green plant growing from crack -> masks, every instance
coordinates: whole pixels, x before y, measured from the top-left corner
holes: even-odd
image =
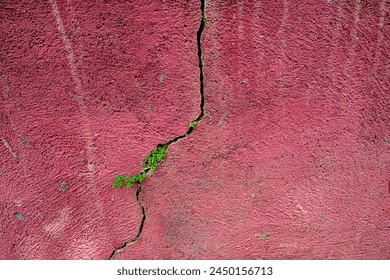
[[[154,150],[149,155],[145,157],[145,161],[142,166],[143,166],[142,171],[138,174],[132,176],[120,175],[116,176],[112,185],[112,188],[119,188],[126,187],[127,190],[132,187],[134,183],[140,183],[144,181],[146,176],[149,171],[153,172],[163,160],[166,154],[167,148],[166,146],[159,146]]]
[[[150,155],[145,157],[146,162],[143,165],[144,170],[147,170],[154,171],[162,160],[164,159],[166,154],[167,148],[163,146],[159,146],[154,150],[152,151]]]
[[[189,127],[190,128],[194,128],[198,123],[198,121],[196,120],[191,121],[188,125]]]
[[[138,174],[131,176],[118,175],[116,176],[112,185],[113,188],[121,188],[125,186],[127,189],[132,187],[134,183],[137,183],[136,199],[141,207],[142,215],[142,220],[140,224],[139,230],[135,238],[130,241],[126,242],[121,246],[113,250],[109,258],[111,261],[118,252],[123,250],[130,245],[138,242],[140,238],[146,218],[145,209],[140,200],[139,197],[142,190],[141,184],[145,179],[149,172],[153,172],[164,159],[168,148],[172,144],[184,138],[189,137],[194,130],[195,126],[204,118],[204,105],[205,101],[204,94],[204,82],[201,38],[207,21],[205,11],[205,5],[207,0],[200,0],[201,18],[199,28],[196,34],[198,51],[197,53],[199,62],[199,71],[200,93],[201,98],[200,103],[200,112],[197,118],[189,123],[187,132],[163,144],[158,144],[156,149],[151,152],[145,159],[142,171]]]
[[[198,124],[199,120],[192,120],[188,125],[190,130],[184,135],[176,138],[165,144],[159,144],[156,149],[152,150],[153,151],[149,155],[145,157],[145,161],[142,165],[143,169],[140,173],[132,176],[120,175],[119,174],[116,176],[112,185],[112,188],[119,188],[126,187],[127,190],[132,187],[134,183],[140,183],[144,181],[147,174],[151,172],[155,171],[158,166],[163,160],[165,158],[167,149],[170,144],[177,141],[177,140],[189,135],[193,128]]]

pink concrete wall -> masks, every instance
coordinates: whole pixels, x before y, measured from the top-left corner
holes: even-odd
[[[384,1],[257,1],[209,1],[206,10],[208,20],[203,39],[206,106],[206,116],[189,139],[176,144],[168,151],[174,160],[167,160],[151,180],[145,182],[142,197],[147,217],[140,242],[119,254],[117,258],[255,259],[390,259],[389,129],[390,125],[389,64],[389,4]]]
[[[171,145],[166,158],[153,175],[143,182],[140,198],[146,212],[146,221],[139,241],[114,255],[118,259],[390,259],[390,152],[390,65],[390,22],[388,1],[302,1],[236,1],[208,0],[206,7],[207,24],[202,37],[204,73],[205,117],[189,137]],[[0,166],[1,258],[86,259],[108,258],[112,251],[137,235],[142,217],[134,190],[113,190],[110,186],[116,173],[132,174],[140,171],[141,160],[157,145],[184,133],[188,123],[199,115],[199,75],[196,35],[200,22],[199,1],[153,1],[150,5],[143,1],[99,1],[41,1],[1,2],[0,7],[0,70],[1,98],[0,117],[1,153]],[[60,190],[63,181],[67,190]]]
[[[168,3],[152,1],[148,4],[143,1],[35,1],[3,1],[0,5],[1,100],[0,161],[0,225],[0,258],[21,259],[101,259],[108,258],[114,249],[137,235],[142,216],[133,191],[121,191],[110,188],[116,173],[132,174],[139,171],[144,157],[160,142],[166,141],[186,131],[187,125],[198,113],[198,59],[195,33],[198,27],[198,3]],[[60,190],[63,181],[67,190]]]

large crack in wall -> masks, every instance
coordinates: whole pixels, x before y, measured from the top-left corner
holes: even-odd
[[[196,35],[197,37],[197,47],[198,51],[197,54],[199,62],[199,71],[200,93],[201,98],[200,103],[200,112],[198,116],[195,120],[191,121],[189,125],[189,129],[184,134],[177,137],[167,142],[162,144],[158,144],[155,150],[153,150],[147,158],[152,158],[155,152],[160,150],[160,149],[164,150],[164,156],[166,150],[174,143],[182,139],[190,136],[194,130],[195,126],[203,119],[204,115],[204,105],[205,101],[204,94],[204,76],[203,71],[202,48],[201,39],[205,26],[206,22],[205,7],[205,0],[200,0],[201,19],[200,23],[199,28]],[[138,181],[136,180],[137,184],[136,199],[140,206],[142,214],[142,218],[138,232],[135,238],[130,241],[125,242],[123,245],[113,250],[109,258],[111,261],[115,256],[116,254],[123,250],[128,246],[138,242],[142,233],[142,232],[146,218],[145,209],[141,202],[139,198],[142,189],[141,185],[144,177],[149,173],[155,171],[149,166],[144,165],[144,167],[140,174],[133,177],[141,176],[142,180]]]

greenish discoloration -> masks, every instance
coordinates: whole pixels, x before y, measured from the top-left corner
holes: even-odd
[[[17,212],[16,211],[15,216],[18,220],[22,220],[23,219],[23,215],[19,212]]]
[[[65,182],[66,181],[63,181],[60,186],[59,189],[60,191],[64,191],[67,190],[67,186]]]

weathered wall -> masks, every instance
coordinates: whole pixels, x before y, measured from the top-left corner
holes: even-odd
[[[148,4],[143,1],[77,1],[73,0],[27,1],[1,1],[0,6],[0,75],[1,90],[0,163],[0,236],[1,240],[0,257],[9,259],[32,258],[44,259],[71,258],[100,259],[109,257],[113,249],[134,238],[137,233],[142,216],[133,191],[121,191],[110,188],[116,173],[129,174],[139,172],[144,157],[160,142],[166,141],[186,131],[187,125],[198,113],[198,59],[195,33],[198,27],[198,3],[152,1]]]
[[[211,1],[206,6],[207,23],[203,39],[206,106],[206,116],[189,139],[176,144],[169,150],[170,160],[166,160],[152,179],[145,183],[142,197],[147,217],[141,241],[117,256],[123,258],[155,258],[310,259],[390,259],[389,129],[390,125],[389,65],[390,49],[389,3],[384,1]]]
[[[386,1],[299,0],[236,1],[208,0],[206,7],[207,24],[202,37],[204,73],[205,117],[190,136],[170,146],[166,158],[153,175],[143,182],[140,199],[146,211],[146,219],[140,240],[114,256],[118,259],[313,259],[390,259],[390,152],[390,64],[390,3]],[[135,237],[142,217],[133,190],[114,190],[109,187],[116,172],[131,174],[138,172],[143,159],[155,146],[184,133],[188,123],[199,114],[199,74],[196,39],[200,18],[199,1],[153,1],[150,5],[142,1],[50,1],[1,2],[0,6],[1,140],[0,181],[1,237],[0,256],[6,258],[107,258],[114,249]],[[67,190],[60,190],[62,182],[66,182]]]

